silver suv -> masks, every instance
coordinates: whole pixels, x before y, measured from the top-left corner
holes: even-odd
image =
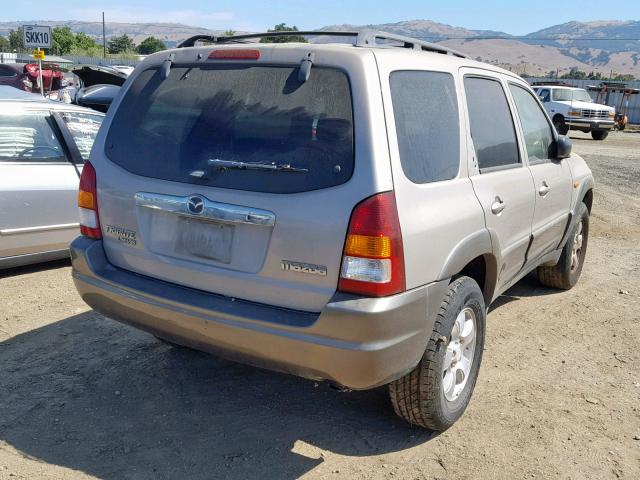
[[[586,162],[571,153],[570,140],[557,134],[536,95],[520,77],[443,47],[382,33],[314,32],[314,35],[351,36],[354,44],[256,43],[267,34],[205,39],[211,44],[194,47],[195,37],[176,49],[151,55],[134,70],[106,117],[81,180],[79,200],[83,236],[72,243],[73,278],[84,301],[101,313],[149,332],[167,342],[212,352],[247,363],[332,383],[351,389],[369,389],[387,384],[394,410],[410,423],[444,431],[461,416],[474,389],[482,357],[488,304],[536,267],[542,284],[563,289],[571,288],[579,279],[586,251],[594,182]]]

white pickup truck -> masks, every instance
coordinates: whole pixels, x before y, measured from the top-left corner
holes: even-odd
[[[595,103],[586,90],[569,86],[551,85],[534,85],[533,89],[537,93],[553,122],[559,134],[566,135],[569,130],[579,130],[591,134],[594,140],[603,140],[607,137],[610,130],[614,127],[615,109],[612,107]]]

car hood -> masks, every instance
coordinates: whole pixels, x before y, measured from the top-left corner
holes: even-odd
[[[611,111],[611,112],[615,111],[615,108],[609,106],[596,103],[580,101],[556,101],[556,103],[563,104],[575,109],[583,109],[600,110]]]
[[[121,86],[127,80],[127,75],[112,68],[96,66],[85,66],[73,70],[73,73],[81,79],[84,87],[88,87],[99,84],[106,85],[112,85]]]

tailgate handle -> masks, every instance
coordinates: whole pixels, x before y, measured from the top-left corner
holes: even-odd
[[[254,225],[255,226],[267,226],[271,227],[275,225],[275,213],[266,210],[212,201],[200,195],[178,196],[144,192],[139,192],[134,195],[137,206],[191,217],[217,221],[225,223]],[[190,209],[189,203],[198,204],[198,210]]]

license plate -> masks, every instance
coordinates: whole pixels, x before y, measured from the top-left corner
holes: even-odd
[[[189,218],[180,218],[178,224],[179,232],[176,247],[177,253],[216,261],[227,264],[231,263],[231,254],[234,231],[234,226],[220,223],[196,220]]]

